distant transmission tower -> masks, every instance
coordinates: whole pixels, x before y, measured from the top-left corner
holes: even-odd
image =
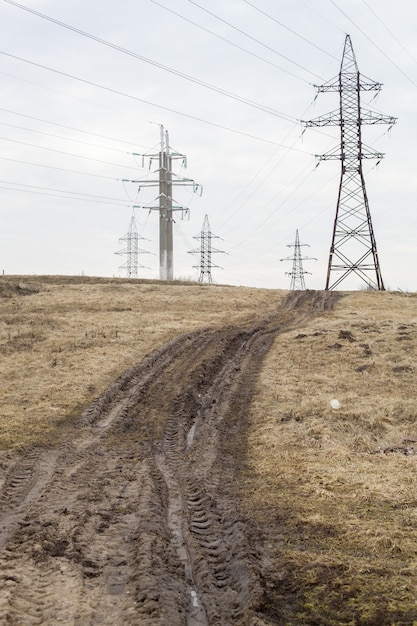
[[[129,230],[124,236],[119,239],[119,243],[123,248],[114,254],[125,255],[127,259],[126,263],[119,267],[120,270],[125,270],[127,278],[138,278],[138,268],[143,266],[138,264],[138,253],[149,253],[145,250],[139,249],[138,244],[139,239],[145,239],[138,234],[135,217],[136,216],[132,215],[129,226]]]
[[[212,264],[212,253],[223,253],[224,251],[212,248],[212,238],[220,238],[211,232],[207,213],[205,216],[200,234],[192,238],[200,240],[200,249],[190,251],[191,254],[200,253],[200,265],[192,266],[195,268],[200,270],[199,282],[204,283],[212,283],[213,281],[211,273],[211,269],[214,267],[219,268],[219,266]]]
[[[183,218],[189,214],[189,209],[175,203],[173,192],[173,187],[192,187],[193,192],[201,192],[202,188],[191,179],[179,177],[172,172],[173,160],[180,160],[183,167],[186,167],[186,156],[172,151],[170,146],[168,133],[161,124],[160,129],[160,149],[158,153],[141,155],[144,161],[145,157],[149,159],[150,166],[155,159],[158,163],[158,167],[155,173],[158,177],[154,179],[134,180],[128,182],[139,183],[140,187],[159,187],[158,205],[144,205],[140,208],[159,211],[159,272],[160,280],[173,280],[173,234],[174,212],[180,211]]]
[[[360,75],[349,35],[346,35],[340,71],[337,78],[321,86],[316,86],[318,92],[337,92],[339,96],[339,108],[335,111],[304,123],[306,127],[340,126],[341,139],[340,150],[330,152],[319,156],[320,160],[341,160],[341,175],[325,289],[331,291],[350,275],[356,275],[370,288],[384,291],[384,287],[365,185],[362,164],[363,159],[382,159],[384,155],[369,148],[362,143],[362,125],[387,124],[392,125],[397,121],[394,117],[379,114],[361,107],[361,91],[380,91],[382,85]]]
[[[302,257],[301,252],[301,246],[309,246],[309,244],[300,244],[299,237],[299,232],[297,228],[296,232],[295,243],[293,244],[288,244],[288,247],[294,247],[294,255],[280,260],[282,261],[289,260],[293,262],[291,273],[290,271],[285,274],[291,276],[290,286],[290,290],[306,290],[304,274],[312,274],[303,269],[303,260],[317,260],[309,257]]]

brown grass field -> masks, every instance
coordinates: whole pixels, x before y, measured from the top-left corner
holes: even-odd
[[[278,334],[262,368],[254,400],[248,409],[249,431],[238,491],[242,509],[267,548],[263,557],[262,569],[266,591],[264,611],[274,624],[416,625],[417,621],[417,501],[415,490],[417,458],[417,294],[363,292],[343,294],[334,310],[323,312],[287,333]],[[71,435],[71,421],[122,372],[155,348],[192,329],[225,325],[263,318],[275,314],[289,292],[210,285],[72,277],[0,277],[0,347],[1,355],[0,448],[4,450],[54,442]],[[340,401],[339,410],[329,406],[332,399]]]
[[[265,290],[240,289],[235,292],[228,287],[180,283],[164,285],[148,281],[140,282],[132,280],[71,277],[17,277],[0,279],[0,338],[2,390],[0,404],[0,448],[47,442],[49,437],[59,436],[59,427],[93,400],[121,373],[141,360],[146,354],[178,335],[200,327],[216,326],[271,314],[286,293]]]

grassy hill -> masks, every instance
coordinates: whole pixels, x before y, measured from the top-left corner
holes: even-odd
[[[417,624],[417,501],[414,495],[417,457],[416,359],[417,355],[417,294],[359,292],[342,294],[333,310],[298,318],[291,331],[278,335],[262,366],[254,400],[247,410],[247,428],[238,435],[240,478],[235,494],[252,529],[254,542],[259,548],[259,569],[264,588],[259,607],[272,624]],[[0,335],[2,391],[0,403],[0,445],[3,450],[59,441],[71,435],[72,419],[119,375],[157,347],[183,333],[202,327],[216,327],[277,316],[289,292],[208,285],[75,277],[1,277],[0,282]],[[337,399],[340,407],[333,410],[329,401]]]
[[[332,311],[277,339],[265,361],[251,415],[245,483],[242,496],[250,515],[254,515],[266,535],[266,577],[270,586],[269,603],[270,615],[282,615],[284,624],[417,624],[417,502],[415,495],[417,440],[416,364],[417,360],[417,297],[388,293],[359,292],[345,295]],[[341,409],[333,410],[329,404],[333,398],[339,401]]]
[[[121,373],[141,360],[149,352],[180,334],[205,326],[218,326],[272,314],[285,296],[285,292],[182,283],[165,284],[149,281],[79,277],[38,277],[0,277],[0,342],[1,358],[0,373],[3,386],[0,402],[0,447],[28,445],[46,441],[59,435],[60,427],[96,397]]]

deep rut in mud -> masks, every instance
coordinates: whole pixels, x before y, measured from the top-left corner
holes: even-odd
[[[0,600],[0,624],[155,625],[265,624],[255,610],[261,589],[256,559],[233,495],[233,484],[238,478],[233,456],[240,447],[229,442],[244,440],[245,416],[260,365],[277,332],[287,330],[301,319],[331,305],[332,294],[309,292],[292,296],[275,319],[238,328],[205,329],[182,336],[148,356],[142,363],[126,372],[80,416],[77,437],[54,449],[33,448],[21,456],[3,456],[4,478],[0,494],[0,580],[3,591]]]

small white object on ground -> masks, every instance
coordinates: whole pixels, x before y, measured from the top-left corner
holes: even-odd
[[[340,407],[340,403],[337,399],[334,399],[330,400],[330,405],[332,409],[339,409]]]

